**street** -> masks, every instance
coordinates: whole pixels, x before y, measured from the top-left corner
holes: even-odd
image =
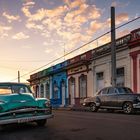
[[[140,138],[140,114],[128,115],[119,112],[111,113],[100,111],[96,113],[88,112],[73,111],[69,111],[55,110],[54,113],[55,117],[52,119],[48,120],[48,121],[45,127],[39,127],[35,124],[24,124],[7,126],[2,130],[0,132],[0,140],[139,140]]]

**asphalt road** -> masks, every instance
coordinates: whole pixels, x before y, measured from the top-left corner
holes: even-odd
[[[89,112],[67,111],[63,111],[57,110],[59,111],[54,111],[54,113],[55,117],[53,119],[49,120],[45,127],[39,127],[35,124],[28,124],[16,125],[6,126],[5,129],[1,130],[0,133],[0,140],[140,140],[140,114],[131,115],[127,115],[122,113],[113,113],[101,112],[95,113]]]

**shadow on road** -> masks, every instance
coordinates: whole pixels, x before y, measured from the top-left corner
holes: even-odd
[[[78,109],[74,108],[74,109],[71,110],[74,111],[85,112],[98,113],[106,113],[119,114],[125,114],[122,110],[112,110],[114,111],[105,109],[100,109],[96,112],[91,112],[88,108],[80,109],[82,108]],[[131,114],[128,115],[140,115],[140,111],[137,111]],[[126,114],[126,115],[127,115],[128,114]]]
[[[5,132],[7,135],[7,131],[10,135],[10,133],[24,131],[31,131],[33,128],[34,130],[41,129],[45,129],[43,128],[47,129],[47,126],[41,127],[40,127],[33,123],[30,123],[26,124],[28,123],[25,123],[21,124],[16,124],[6,125],[1,127],[0,133],[4,134]]]

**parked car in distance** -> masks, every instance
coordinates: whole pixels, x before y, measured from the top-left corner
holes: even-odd
[[[91,97],[84,99],[83,105],[89,107],[92,112],[95,112],[99,110],[97,109],[103,109],[112,110],[123,110],[125,114],[130,114],[138,110],[140,110],[140,94],[134,93],[130,88],[126,87],[106,87],[97,92],[97,94],[93,97]]]
[[[32,122],[36,122],[38,125],[43,126],[46,124],[47,119],[52,118],[53,116],[52,112],[52,108],[49,100],[45,98],[36,98],[34,97],[30,88],[30,87],[24,84],[18,83],[0,83],[0,126],[2,126],[6,124],[19,123]]]

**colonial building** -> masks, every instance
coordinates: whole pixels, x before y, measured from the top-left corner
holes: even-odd
[[[53,94],[49,94],[51,93],[51,84],[52,86],[51,82],[50,78],[51,79],[50,73],[53,71],[52,67],[45,69],[36,73],[31,75],[29,80],[28,80],[30,83],[34,92],[35,97],[46,97],[50,99],[52,95]]]
[[[140,94],[140,28],[138,29],[137,29],[131,32],[131,39],[129,43],[128,44],[130,50],[131,64],[131,78],[132,88],[135,92],[139,92]]]
[[[92,61],[93,81],[93,94],[94,94],[99,90],[104,87],[109,86],[111,86],[111,43],[108,43],[104,45],[93,50],[92,53],[93,54]],[[116,80],[116,84],[119,86],[124,86],[131,87],[131,79],[130,74],[131,76],[130,65],[130,59],[128,43],[130,40],[130,35],[127,35],[123,37],[116,40],[116,76],[117,74]]]
[[[34,74],[30,76],[30,79],[28,80],[30,83],[34,91],[35,96],[38,97],[44,97],[50,99],[51,103],[52,103],[53,107],[62,106],[64,106],[68,104],[67,86],[67,78],[66,71],[65,67],[67,66],[67,61],[58,64]]]
[[[35,91],[35,95],[38,97],[47,97],[50,99],[53,106],[74,106],[74,105],[78,106],[82,103],[84,98],[92,96],[100,89],[107,86],[111,86],[111,42],[101,46],[74,57],[70,59],[56,65],[34,74],[30,76],[29,80]],[[116,78],[116,82],[118,86],[126,86],[131,88],[134,92],[140,93],[140,29],[136,29],[129,34],[120,38],[116,40],[116,72],[117,76]]]
[[[57,107],[58,106],[66,106],[68,103],[67,87],[67,80],[66,69],[65,69],[67,65],[67,61],[65,61],[52,67],[53,70],[52,71],[50,74],[51,80],[50,78],[51,82],[51,86],[50,84],[51,92],[50,92],[51,94],[51,98],[50,98],[52,105]]]
[[[69,104],[70,105],[80,105],[80,103],[82,103],[84,98],[86,98],[92,91],[93,93],[93,77],[91,69],[91,61],[90,61],[92,56],[91,52],[93,51],[89,51],[85,53],[77,56],[71,59],[69,59],[69,63],[67,67],[67,72],[68,86]]]

